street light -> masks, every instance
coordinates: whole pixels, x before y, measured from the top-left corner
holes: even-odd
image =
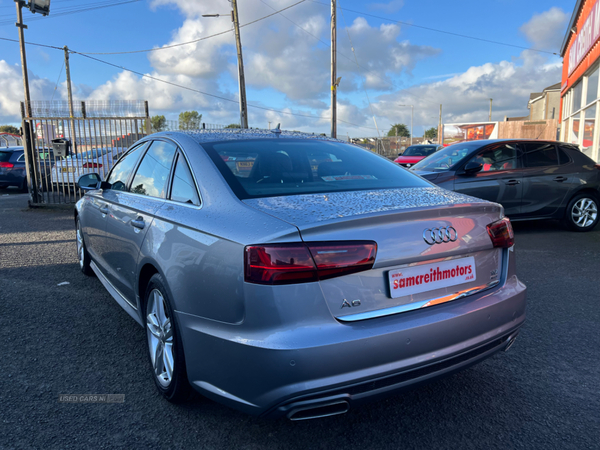
[[[50,0],[31,0],[27,6],[31,11],[33,13],[40,13],[44,16],[48,15],[50,11]]]
[[[411,145],[412,147],[413,141],[413,122],[414,110],[414,106],[412,105],[399,105],[397,106],[406,107],[411,107]]]
[[[240,110],[240,127],[247,129],[248,127],[248,120],[246,96],[245,83],[242,53],[242,47],[239,26],[239,20],[237,6],[237,0],[231,0],[232,6],[231,18],[234,25],[237,51],[238,65],[238,72],[239,92],[240,102],[239,100]],[[221,14],[203,14],[202,17],[221,17]]]

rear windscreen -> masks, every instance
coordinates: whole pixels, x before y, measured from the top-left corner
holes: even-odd
[[[13,153],[13,152],[0,151],[0,162],[5,162],[9,161]]]
[[[428,183],[388,160],[359,147],[344,143],[318,140],[278,138],[272,139],[219,142],[202,145],[234,192],[240,199],[262,197],[361,190],[405,188],[410,187],[430,187]]]

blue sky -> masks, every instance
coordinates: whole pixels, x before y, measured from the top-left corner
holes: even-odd
[[[557,53],[576,0],[486,0],[466,0],[462,2],[401,0],[371,2],[338,0],[338,30],[338,76],[343,76],[338,93],[339,135],[376,136],[375,122],[383,135],[394,122],[410,122],[410,109],[400,104],[412,104],[415,108],[415,136],[436,123],[440,103],[444,104],[444,122],[486,120],[490,98],[494,98],[494,120],[527,114],[528,94],[560,81],[561,59],[557,56],[448,35],[407,25],[412,24]],[[329,131],[329,48],[318,40],[329,42],[329,8],[327,0],[307,0],[277,15],[241,28],[249,104],[311,116],[303,117],[250,108],[250,127],[267,127],[268,121],[281,123],[283,128],[319,132]],[[200,14],[229,12],[227,0],[144,0],[60,17],[58,12],[126,0],[51,0],[51,15],[44,18],[24,10],[26,40],[86,52],[120,52],[155,48],[196,39],[231,29],[229,17],[202,18]],[[239,121],[237,105],[152,81],[77,55],[70,58],[75,99],[137,99],[150,101],[151,114],[161,114],[175,120],[181,110],[197,110],[208,123],[226,124]],[[236,58],[232,32],[193,44],[154,52],[119,55],[92,55],[108,62],[229,99],[237,99]],[[33,100],[66,99],[62,51],[30,46],[27,50]],[[17,44],[0,40],[0,123],[18,123],[18,103],[22,98],[20,58]],[[300,0],[239,0],[240,22],[245,24],[293,4]],[[17,39],[14,0],[0,0],[0,38]],[[359,67],[354,61],[348,34],[355,49]],[[399,24],[373,16],[406,22]]]

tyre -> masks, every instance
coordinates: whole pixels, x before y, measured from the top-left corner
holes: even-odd
[[[567,207],[565,215],[565,222],[568,228],[574,231],[583,232],[590,231],[595,227],[598,222],[599,218],[598,214],[599,204],[598,198],[591,194],[584,193],[576,195],[572,198]]]
[[[95,275],[90,265],[91,259],[87,250],[84,242],[82,230],[79,217],[76,220],[76,234],[77,252],[80,270],[86,275],[89,276]]]
[[[146,291],[144,304],[145,324],[147,334],[148,352],[152,375],[156,386],[161,395],[171,402],[176,403],[184,401],[190,398],[192,390],[187,378],[183,348],[180,335],[174,315],[172,305],[168,295],[165,282],[160,274],[154,274],[149,282]]]

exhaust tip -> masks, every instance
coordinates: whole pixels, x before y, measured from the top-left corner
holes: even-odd
[[[507,352],[512,346],[516,340],[518,333],[518,332],[509,337],[507,341],[507,343],[504,349],[504,352]]]
[[[287,416],[290,420],[295,421],[306,420],[326,417],[343,414],[349,411],[350,407],[349,403],[344,400],[310,406],[308,405],[292,409]]]

